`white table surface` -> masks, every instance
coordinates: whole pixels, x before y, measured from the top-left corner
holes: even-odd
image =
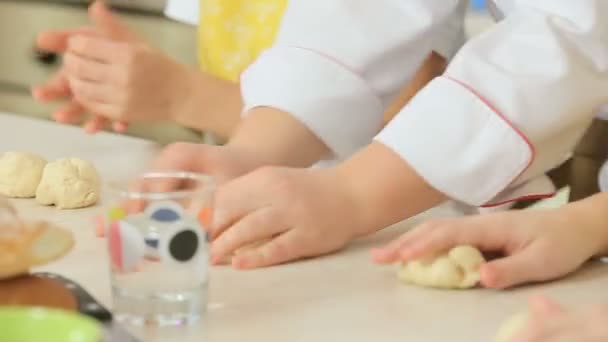
[[[483,290],[443,291],[402,285],[397,280],[392,267],[380,267],[371,263],[368,254],[369,247],[386,241],[417,221],[420,217],[355,244],[343,252],[322,258],[276,267],[252,271],[238,272],[225,267],[214,268],[211,273],[210,309],[205,323],[187,328],[164,329],[157,331],[135,332],[149,341],[246,341],[250,342],[295,341],[410,341],[433,342],[459,341],[474,342],[490,341],[502,320],[525,306],[529,294],[542,292],[569,303],[585,303],[608,300],[608,267],[596,264],[563,281],[506,291]],[[86,135],[78,128],[27,119],[0,113],[0,151],[16,150],[36,152],[50,159],[75,156],[95,162],[103,178],[128,177],[144,169],[157,147],[149,142],[110,134]],[[74,250],[66,257],[41,269],[60,273],[79,282],[104,304],[111,306],[107,261],[104,241],[95,237],[91,219],[103,211],[100,206],[81,210],[65,211],[39,206],[32,200],[15,200],[16,205],[23,216],[32,219],[49,219],[72,230],[77,240]],[[438,210],[425,215],[446,215]]]

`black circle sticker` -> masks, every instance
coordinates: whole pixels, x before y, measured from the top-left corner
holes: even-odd
[[[199,243],[199,238],[197,234],[191,229],[187,229],[179,232],[172,237],[169,246],[169,252],[172,257],[176,260],[182,262],[186,262],[192,259],[196,254],[198,249]]]

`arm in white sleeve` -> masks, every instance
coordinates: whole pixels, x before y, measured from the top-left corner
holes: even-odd
[[[450,64],[444,76],[433,81],[409,103],[376,139],[395,151],[435,188],[451,197],[473,205],[491,205],[496,203],[496,196],[505,190],[519,185],[557,166],[567,158],[591,121],[596,109],[608,100],[608,16],[608,0],[515,0],[511,2],[513,9],[503,21],[490,30],[467,43]]]
[[[464,8],[462,0],[290,0],[275,44],[258,58],[245,72],[241,78],[242,95],[245,103],[245,113],[255,107],[266,106],[276,108],[288,113],[305,125],[328,146],[336,157],[345,157],[371,142],[382,126],[382,113],[401,88],[405,86],[432,50],[434,34],[443,23],[453,18],[454,13]]]

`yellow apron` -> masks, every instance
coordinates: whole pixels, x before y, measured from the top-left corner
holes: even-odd
[[[261,52],[271,46],[277,33],[288,0],[200,0],[200,22],[198,36],[198,45],[199,63],[203,71],[225,80],[238,81],[240,75],[258,56]]]

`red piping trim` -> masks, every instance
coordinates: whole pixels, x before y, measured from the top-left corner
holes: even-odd
[[[481,206],[481,208],[490,208],[500,206],[506,204],[520,201],[533,200],[537,200],[549,198],[556,196],[556,192],[552,192],[554,193],[544,194],[536,194],[528,195],[496,203],[488,204]]]
[[[274,47],[274,49],[284,48],[291,49],[295,49],[300,50],[314,54],[322,58],[332,62],[350,73],[354,75],[361,80],[375,97],[381,102],[377,94],[377,92],[365,78],[362,72],[351,67],[343,62],[332,56],[328,54],[321,51],[310,48],[299,46],[289,45],[291,46],[279,47]]]
[[[520,173],[515,176],[509,184],[511,184],[525,172],[530,167],[534,160],[536,155],[536,150],[529,138],[517,127],[493,104],[486,98],[469,85],[459,80],[449,76],[445,75],[443,77],[456,83],[468,90],[484,103],[489,108],[493,111],[524,140],[530,150],[531,156],[525,168]],[[480,207],[492,207],[520,200],[528,200],[552,197],[555,193],[550,195],[546,194],[539,194],[529,195],[499,203],[485,204]]]

